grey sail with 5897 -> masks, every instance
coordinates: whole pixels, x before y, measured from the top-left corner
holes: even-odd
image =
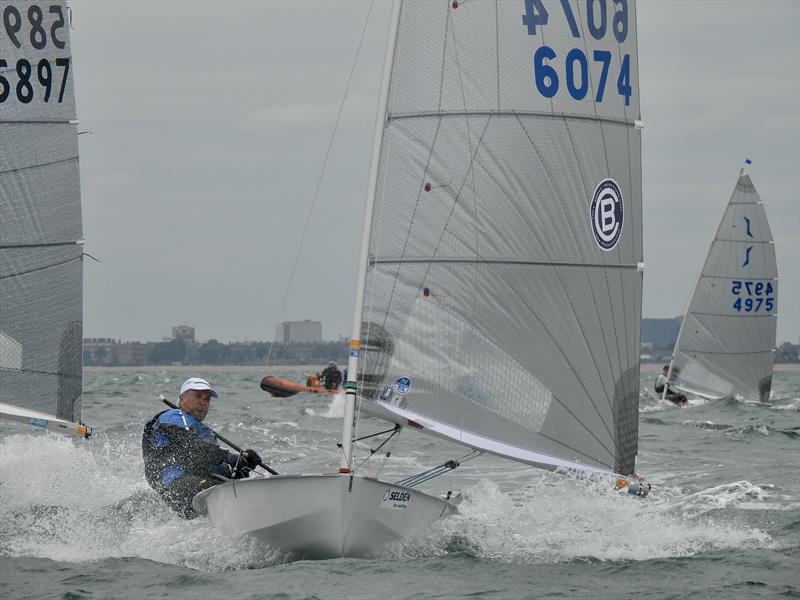
[[[82,228],[76,110],[67,9],[65,1],[20,2],[3,3],[4,30],[0,36],[0,413],[5,418],[67,433],[87,434],[86,428],[78,425],[81,416],[82,384]]]

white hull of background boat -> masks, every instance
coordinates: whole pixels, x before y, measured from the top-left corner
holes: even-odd
[[[386,545],[403,539],[456,509],[446,501],[407,487],[390,484],[373,479],[345,474],[326,475],[296,475],[234,481],[213,487],[196,495],[194,502],[197,512],[205,513],[213,524],[230,535],[254,537],[260,544],[298,554],[303,558],[364,557],[375,555]]]

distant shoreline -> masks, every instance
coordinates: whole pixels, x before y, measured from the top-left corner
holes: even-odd
[[[300,365],[272,365],[268,366],[247,364],[243,365],[228,364],[220,365],[199,364],[195,365],[142,365],[136,366],[132,365],[114,366],[83,366],[84,371],[108,371],[129,372],[133,371],[154,372],[176,372],[195,371],[193,372],[244,370],[256,372],[262,372],[267,375],[275,371],[285,372],[290,371],[320,371],[327,365],[327,361],[324,362]],[[341,369],[347,365],[340,365]]]

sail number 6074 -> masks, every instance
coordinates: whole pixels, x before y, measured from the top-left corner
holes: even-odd
[[[551,98],[558,94],[562,79],[570,96],[579,101],[586,97],[590,87],[590,67],[595,65],[599,68],[594,102],[603,102],[609,73],[616,76],[616,89],[619,95],[625,99],[625,105],[629,105],[632,92],[630,54],[622,54],[617,73],[615,64],[612,69],[612,53],[608,50],[589,50],[584,42],[581,48],[574,48],[568,51],[565,56],[559,57],[553,48],[545,45],[539,47],[533,56],[533,70],[536,88],[543,97]],[[591,37],[598,41],[604,39],[610,31],[619,44],[625,43],[628,33],[628,0],[586,0],[585,15],[585,25]],[[522,16],[522,23],[527,29],[528,35],[537,35],[537,25],[542,32],[551,18],[542,0],[525,0],[525,12]],[[580,26],[569,0],[560,0],[563,15],[572,37],[580,39],[584,24],[581,18]],[[607,9],[613,4],[613,16]]]
[[[589,67],[586,55],[581,49],[574,48],[567,54],[564,66],[566,85],[571,97],[577,100],[583,100],[586,96],[589,89]],[[544,61],[556,59],[556,52],[548,46],[542,46],[536,52],[533,59],[534,73],[537,90],[545,97],[551,98],[559,91],[559,77],[556,69]],[[593,50],[593,60],[602,66],[595,96],[595,102],[602,102],[604,97],[607,79],[612,58],[611,51]],[[618,94],[625,98],[625,104],[629,105],[632,88],[630,82],[630,56],[625,54],[622,61],[616,83]]]

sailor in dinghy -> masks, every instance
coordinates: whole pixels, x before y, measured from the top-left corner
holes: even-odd
[[[262,459],[252,448],[237,454],[219,446],[216,434],[203,423],[210,407],[211,397],[218,398],[218,394],[205,379],[191,378],[183,383],[180,392],[179,407],[166,410],[158,414],[145,425],[142,440],[142,449],[145,467],[145,475],[149,484],[171,508],[187,519],[198,516],[192,506],[193,498],[198,492],[228,480],[246,478]]]
[[[655,381],[654,388],[655,392],[660,396],[672,402],[678,406],[686,406],[688,400],[686,396],[676,391],[671,387],[666,384],[669,376],[669,365],[664,365],[661,372]],[[665,387],[667,388],[665,394]]]

